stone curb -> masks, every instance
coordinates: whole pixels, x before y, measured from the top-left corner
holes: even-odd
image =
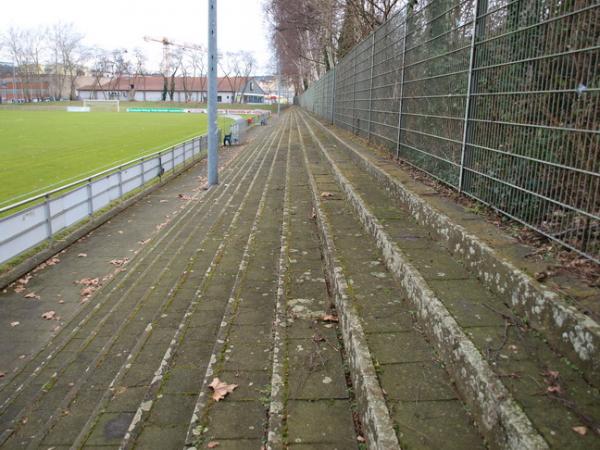
[[[480,280],[493,292],[509,300],[515,312],[523,316],[533,328],[542,332],[552,346],[578,366],[584,373],[586,380],[595,386],[600,388],[600,324],[570,305],[556,293],[546,288],[506,259],[498,254],[488,245],[444,214],[433,207],[425,200],[395,179],[371,160],[317,121],[313,119],[322,128],[348,149],[350,157],[386,188],[389,193],[407,207],[414,218],[437,237],[446,242],[450,250],[461,258],[467,268],[477,275]]]
[[[425,325],[425,331],[434,344],[466,402],[473,411],[480,430],[490,443],[499,448],[522,449],[543,449],[548,448],[547,444],[475,347],[446,308],[429,287],[423,277],[404,257],[402,253],[389,237],[376,217],[372,214],[344,176],[337,167],[307,123],[305,122],[313,138],[318,145],[335,177],[358,215],[361,222],[366,229],[376,240],[388,268],[400,283],[408,298],[416,307],[420,321]]]
[[[385,450],[391,450],[400,448],[379,380],[375,369],[362,325],[348,295],[348,286],[340,263],[337,257],[331,231],[322,210],[315,180],[310,170],[303,139],[300,135],[305,165],[308,173],[319,232],[323,247],[326,266],[332,286],[340,324],[349,362],[349,366],[368,447],[372,449]]]

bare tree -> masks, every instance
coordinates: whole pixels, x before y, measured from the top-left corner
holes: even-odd
[[[251,52],[244,51],[240,51],[237,58],[234,61],[234,69],[235,77],[243,80],[243,84],[241,85],[240,100],[241,103],[244,103],[244,95],[250,78],[256,66],[256,60]]]
[[[16,67],[16,72],[22,87],[22,95],[25,100],[29,101],[36,97],[42,97],[42,91],[41,79],[42,71],[42,63],[46,30],[30,29],[21,29],[10,27],[2,38],[3,43],[11,56]]]
[[[68,94],[71,101],[75,96],[75,89],[76,79],[83,63],[87,58],[88,54],[86,50],[82,45],[83,35],[77,32],[72,23],[66,24],[67,23],[58,22],[51,27],[48,34],[48,42],[52,58],[52,62],[54,83],[54,97],[59,98],[63,98],[64,91],[67,86],[69,90]]]

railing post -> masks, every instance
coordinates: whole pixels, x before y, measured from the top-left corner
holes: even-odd
[[[45,198],[44,202],[45,218],[46,226],[47,238],[48,240],[52,240],[53,233],[52,230],[52,220],[50,206],[50,198],[49,194],[47,194],[43,197]]]
[[[145,183],[145,174],[144,161],[144,157],[142,157],[141,160],[141,185],[142,187]]]
[[[88,215],[91,216],[93,215],[93,205],[92,184],[92,180],[90,177],[87,181],[86,189],[87,195],[88,211]]]
[[[472,126],[469,125],[469,120],[472,116],[472,109],[471,96],[475,93],[477,85],[476,80],[476,76],[474,72],[476,53],[476,45],[478,38],[483,37],[484,33],[485,19],[480,22],[478,18],[487,10],[487,0],[474,0],[472,32],[470,52],[470,58],[467,85],[464,120],[463,133],[461,151],[461,157],[459,171],[458,189],[459,193],[463,192],[465,162],[466,155],[467,143],[472,136]]]
[[[122,176],[122,166],[119,166],[118,171],[118,183],[119,193],[119,197],[120,199],[123,195]]]
[[[186,165],[186,145],[187,141],[184,141],[183,144],[183,166],[185,169]]]
[[[371,54],[371,58],[370,81],[369,95],[368,128],[368,132],[367,130],[368,138],[369,143],[371,139],[371,131],[372,109],[372,99],[373,81],[374,63],[375,41],[375,37],[376,31],[372,31]]]
[[[171,150],[172,169],[172,174],[176,173],[175,172],[175,147],[172,147]]]
[[[406,43],[408,32],[408,26],[409,10],[407,10],[405,15],[404,26],[404,33],[402,46],[401,61],[400,66],[402,70],[401,74],[399,98],[398,119],[397,143],[396,152],[396,159],[399,159],[400,146],[401,140],[402,116],[404,93],[405,63]]]

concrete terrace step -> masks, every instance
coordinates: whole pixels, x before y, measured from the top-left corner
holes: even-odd
[[[340,141],[312,121],[304,122],[313,147],[319,150],[321,161],[329,168],[345,198],[349,199],[354,214],[359,216],[365,230],[376,239],[385,256],[386,265],[402,285],[404,293],[412,303],[425,331],[437,344],[438,350],[461,394],[472,409],[482,431],[491,442],[502,446],[587,448],[598,444],[597,434],[593,432],[583,437],[577,436],[572,429],[581,425],[596,429],[600,420],[599,393],[583,375],[559,354],[555,353],[541,335],[528,328],[504,303],[499,295],[486,289],[486,285],[466,269],[458,257],[449,253],[441,239],[430,235],[423,226],[415,221],[409,211],[390,199],[389,194]],[[334,235],[340,226],[333,226]]]

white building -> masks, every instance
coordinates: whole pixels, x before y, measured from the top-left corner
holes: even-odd
[[[100,81],[79,87],[78,94],[80,99],[111,99],[145,101],[161,101],[166,91],[166,99],[170,101],[171,79],[160,76],[123,76],[123,77],[105,82]],[[265,103],[265,93],[252,77],[219,77],[218,82],[218,103],[233,103],[234,97],[237,103]],[[206,77],[174,77],[173,101],[180,102],[205,102],[207,98],[207,92],[208,82]]]

